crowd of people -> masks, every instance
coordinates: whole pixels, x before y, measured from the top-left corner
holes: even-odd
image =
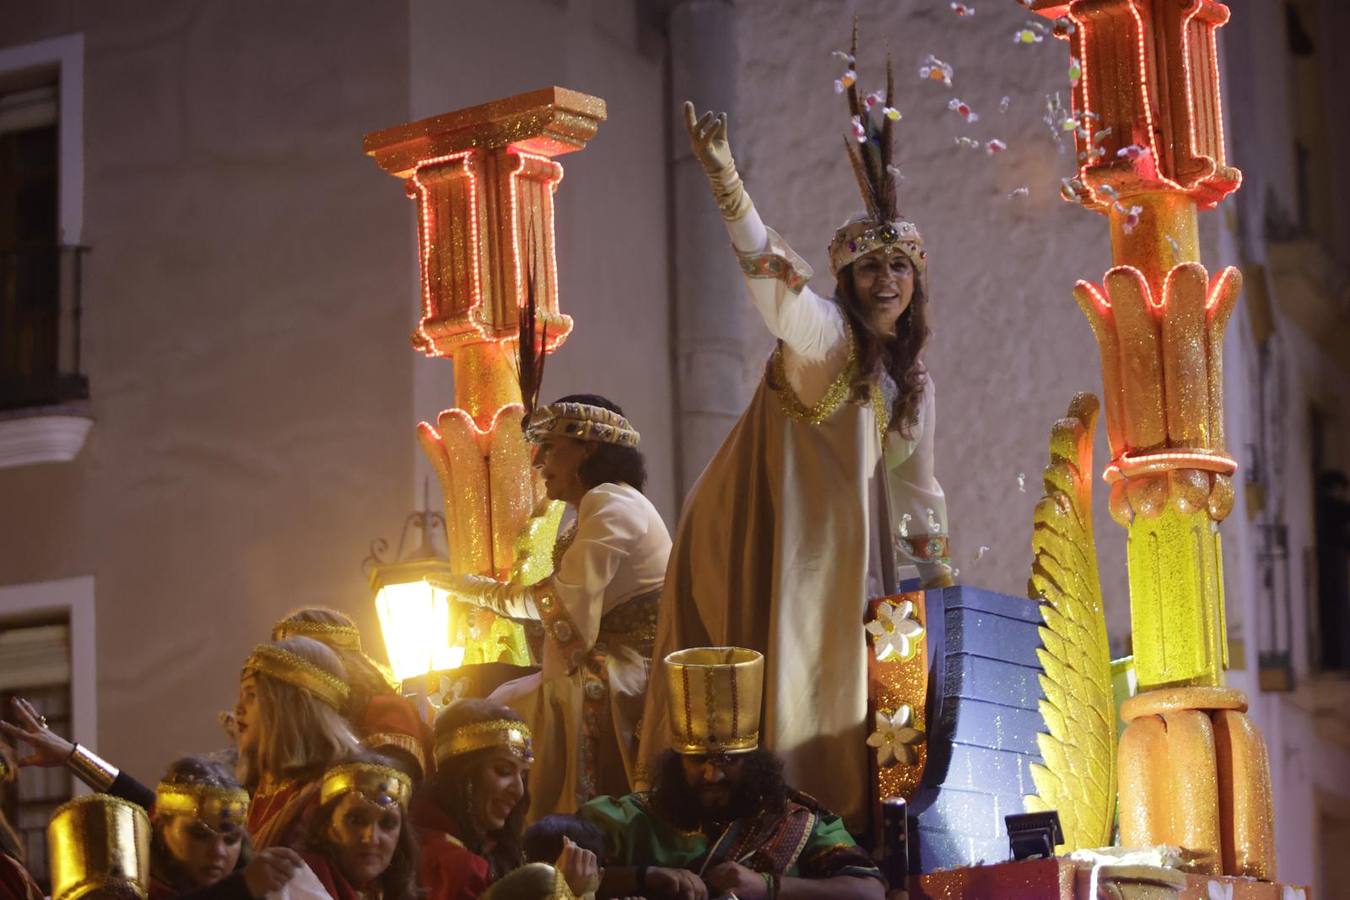
[[[524,385],[526,433],[545,492],[574,514],[555,546],[553,575],[532,586],[469,573],[436,581],[459,603],[543,628],[537,672],[443,707],[428,725],[364,648],[351,619],[330,609],[307,608],[284,618],[244,662],[224,756],[177,759],[154,790],[48,727],[39,710],[20,700],[0,730],[27,753],[0,766],[7,778],[17,765],[67,766],[96,792],[59,809],[48,828],[53,900],[98,896],[469,900],[477,897],[880,898],[886,881],[854,839],[867,809],[867,648],[862,619],[867,599],[897,593],[900,566],[914,565],[925,587],[950,584],[943,494],[933,472],[935,400],[920,354],[928,333],[926,255],[918,229],[898,214],[890,121],[848,88],[858,142],[847,145],[867,211],[836,230],[828,252],[837,287],[832,298],[810,290],[811,268],[759,219],[730,156],[726,118],[684,109],[693,152],[708,174],[754,304],[778,342],[755,398],[690,494],[674,542],[643,490],[646,475],[637,431],[616,403],[583,393],[535,408],[538,384]],[[0,900],[32,900],[36,890],[8,833],[0,873]],[[529,359],[533,328],[521,330],[522,372],[542,372],[542,359]]]

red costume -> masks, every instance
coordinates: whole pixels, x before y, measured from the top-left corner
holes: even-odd
[[[448,815],[425,799],[413,801],[412,819],[421,837],[421,858],[419,880],[426,892],[426,900],[476,900],[492,882],[490,865],[486,859],[468,849],[454,833],[459,827]]]

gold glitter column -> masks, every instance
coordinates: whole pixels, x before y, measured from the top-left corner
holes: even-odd
[[[1104,401],[1112,460],[1106,470],[1112,516],[1128,529],[1128,556],[1134,659],[1141,693],[1121,710],[1128,724],[1119,746],[1120,837],[1127,845],[1180,844],[1200,872],[1275,877],[1268,766],[1262,741],[1245,714],[1245,697],[1222,686],[1227,657],[1221,543],[1217,526],[1233,508],[1235,462],[1226,452],[1223,428],[1222,343],[1242,280],[1232,267],[1212,275],[1200,264],[1196,211],[1211,208],[1239,187],[1242,173],[1227,165],[1215,35],[1231,13],[1219,0],[1032,0],[1033,9],[1054,21],[1054,33],[1071,45],[1072,119],[1079,169],[1064,185],[1064,196],[1109,218],[1114,265],[1099,283],[1080,281],[1073,294],[1092,326],[1101,354]]]
[[[527,528],[532,516],[543,510],[545,499],[531,472],[529,453],[521,432],[522,407],[514,360],[519,312],[531,274],[535,280],[539,328],[546,333],[550,352],[563,343],[572,328],[571,319],[558,311],[553,195],[564,173],[553,157],[584,148],[607,115],[604,100],[555,86],[367,134],[363,147],[384,171],[402,180],[417,209],[423,314],[412,336],[413,347],[429,356],[453,359],[454,405],[440,414],[436,423],[420,423],[417,435],[443,486],[451,564],[456,571],[509,577],[519,552],[548,559],[554,537],[549,528]],[[496,661],[500,628],[495,627],[490,647],[468,648],[467,660]]]

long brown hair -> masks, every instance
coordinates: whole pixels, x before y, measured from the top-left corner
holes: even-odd
[[[401,806],[401,826],[394,853],[389,865],[378,878],[382,900],[416,900],[422,893],[418,884],[420,845],[408,808]],[[338,795],[319,807],[316,813],[310,818],[304,840],[304,848],[325,855],[338,869],[339,852],[332,842],[330,835],[333,814],[345,795]],[[351,761],[387,766],[393,766],[390,760],[376,754],[366,753],[354,757]]]
[[[897,395],[892,406],[889,429],[898,432],[906,438],[912,438],[926,380],[926,370],[920,356],[930,334],[927,318],[927,281],[915,271],[913,295],[908,306],[898,319],[894,336],[882,334],[874,328],[854,287],[852,263],[838,271],[835,297],[846,317],[855,342],[858,366],[853,388],[854,400],[866,400],[879,368],[884,368],[897,386]]]
[[[434,774],[419,788],[419,795],[424,796],[459,827],[455,835],[469,850],[489,860],[493,881],[525,863],[522,847],[524,820],[530,801],[527,780],[525,793],[510,814],[502,828],[489,834],[479,822],[473,800],[477,789],[477,772],[483,761],[499,752],[499,748],[488,748],[458,755],[438,762]],[[438,744],[460,726],[500,719],[524,721],[518,713],[509,707],[485,699],[469,698],[457,701],[440,712],[436,718],[434,732]],[[493,850],[485,851],[486,839],[493,838]]]

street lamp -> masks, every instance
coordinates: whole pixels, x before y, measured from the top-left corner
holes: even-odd
[[[404,523],[397,553],[392,560],[384,559],[389,543],[382,539],[375,541],[363,566],[368,576],[391,668],[401,682],[423,677],[430,673],[459,668],[463,664],[465,653],[465,620],[447,592],[428,583],[431,576],[449,577],[451,570],[448,560],[438,552],[431,534],[438,527],[444,535],[445,521],[443,515],[426,508],[422,509],[409,515]],[[416,549],[405,555],[404,548],[410,529],[421,531],[421,541]]]

